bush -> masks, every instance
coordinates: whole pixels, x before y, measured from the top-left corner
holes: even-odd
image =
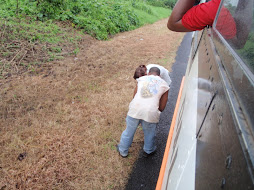
[[[242,48],[244,49],[238,50],[239,55],[244,59],[247,64],[248,64],[252,71],[254,71],[254,62],[253,64],[254,56],[254,34],[253,32],[249,34],[248,39],[244,47]]]
[[[163,0],[159,1],[151,0],[147,0],[147,2],[151,5],[160,7],[173,8],[176,3],[177,0]]]
[[[146,12],[147,14],[154,15],[151,7],[142,0],[94,0],[92,1],[84,0],[20,0],[0,0],[2,3],[0,11],[0,16],[3,18],[18,16],[23,18],[28,17],[32,20],[43,21],[51,20],[70,21],[74,24],[74,27],[79,28],[98,39],[108,39],[108,36],[116,33],[134,29],[140,26],[140,20],[136,14],[137,10]],[[165,6],[165,0],[160,1],[148,0],[148,3],[160,6]],[[171,2],[175,0],[167,0]]]

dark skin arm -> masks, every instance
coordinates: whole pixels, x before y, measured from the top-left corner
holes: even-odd
[[[193,31],[186,28],[182,25],[182,18],[185,13],[190,9],[192,8],[195,2],[195,0],[178,0],[172,12],[167,24],[168,29],[173,31],[180,32],[189,32]]]
[[[232,39],[227,40],[234,45],[237,49],[243,48],[248,38],[249,32],[250,34],[252,20],[253,16],[253,10],[252,12],[253,4],[253,0],[242,0],[238,2],[238,3],[234,18],[236,24],[237,32],[236,36]],[[190,9],[192,8],[195,2],[195,0],[178,0],[174,8],[168,21],[167,27],[171,30],[173,31],[180,32],[190,32],[192,31],[186,28],[182,25],[182,18],[185,13]]]
[[[161,97],[160,99],[159,106],[159,111],[161,111],[161,112],[165,109],[168,98],[168,92],[170,91],[166,91]]]
[[[159,104],[159,108],[158,108],[161,112],[165,109],[168,98],[168,90],[161,96]],[[134,98],[137,92],[138,86],[138,85],[137,83],[134,91],[133,98]],[[153,72],[149,72],[148,76],[149,75],[152,75],[159,76],[159,75]]]
[[[159,106],[159,111],[161,111],[161,112],[165,109],[168,98],[168,91],[166,91],[162,96],[160,99]],[[133,98],[134,98],[137,92],[137,84],[134,91]]]

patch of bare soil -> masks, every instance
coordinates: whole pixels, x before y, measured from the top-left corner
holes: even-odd
[[[137,157],[139,148],[143,143],[142,129],[137,130],[128,158],[124,159],[119,156],[115,148],[125,127],[125,119],[128,109],[128,105],[132,98],[135,85],[133,77],[135,68],[141,64],[160,64],[170,70],[178,47],[184,34],[171,32],[166,27],[167,20],[165,19],[154,24],[145,26],[136,30],[119,34],[108,41],[98,41],[88,36],[84,38],[84,45],[77,57],[70,57],[58,62],[51,62],[43,69],[38,70],[33,76],[25,74],[2,82],[0,96],[0,150],[0,189],[123,189]]]

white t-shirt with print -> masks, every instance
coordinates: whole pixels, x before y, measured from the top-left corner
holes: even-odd
[[[161,97],[169,88],[168,84],[158,76],[152,75],[149,75],[138,78],[137,81],[138,83],[137,92],[135,96],[129,105],[129,110],[127,115],[128,115],[133,118],[140,119],[152,123],[158,123],[159,121],[160,113],[161,113],[158,108],[159,108],[159,102]]]
[[[165,68],[162,66],[155,64],[150,64],[146,66],[147,68],[147,74],[148,74],[150,69],[153,67],[159,68],[160,70],[160,77],[167,82],[170,87],[171,82],[172,82],[170,77],[169,75],[169,71]]]

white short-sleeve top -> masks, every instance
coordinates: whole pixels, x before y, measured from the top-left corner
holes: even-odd
[[[150,75],[146,75],[148,76],[144,76],[137,79],[138,84],[137,88],[137,92],[133,99],[130,103],[129,106],[129,110],[127,115],[134,118],[139,119],[152,123],[158,123],[159,121],[160,113],[161,113],[158,108],[159,108],[159,102],[161,97],[169,88],[168,84],[158,76]]]
[[[150,64],[146,66],[147,68],[147,75],[149,72],[150,68],[155,67],[159,68],[160,70],[160,77],[167,82],[168,86],[170,86],[171,82],[172,82],[170,77],[169,75],[169,71],[165,68],[162,66],[155,64]]]

